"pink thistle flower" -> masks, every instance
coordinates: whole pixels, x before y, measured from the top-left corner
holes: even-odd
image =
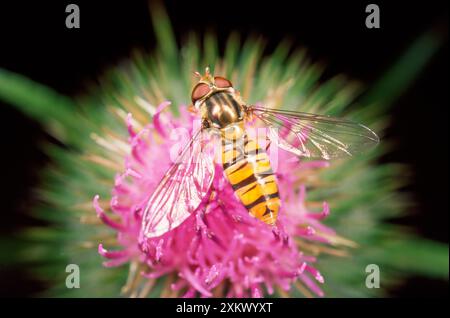
[[[160,105],[153,117],[153,121],[137,132],[130,113],[127,118],[130,152],[125,158],[125,171],[116,176],[110,203],[112,215],[107,215],[100,205],[98,195],[94,199],[94,206],[98,216],[106,225],[117,232],[117,240],[122,249],[108,252],[100,243],[98,251],[106,260],[103,266],[110,267],[130,263],[130,275],[123,291],[131,292],[132,296],[145,296],[159,279],[166,276],[170,277],[161,296],[208,297],[261,297],[275,293],[286,295],[294,286],[309,296],[309,291],[323,297],[323,292],[319,285],[324,283],[324,278],[314,266],[316,258],[301,248],[316,243],[335,245],[335,232],[320,222],[329,215],[329,206],[325,201],[321,212],[312,212],[307,208],[305,187],[302,182],[303,178],[328,165],[325,161],[298,162],[298,158],[284,151],[278,152],[277,174],[282,205],[278,220],[278,225],[275,229],[252,217],[235,196],[232,188],[223,175],[221,166],[217,165],[211,193],[188,219],[179,226],[159,237],[140,240],[139,236],[143,211],[148,199],[171,164],[170,149],[176,144],[170,137],[175,128],[185,127],[191,134],[195,117],[184,107],[180,108],[181,115],[176,119],[169,111],[162,111],[170,104],[166,102]]]

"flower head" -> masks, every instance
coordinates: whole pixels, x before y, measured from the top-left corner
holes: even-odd
[[[139,270],[132,273],[139,280],[150,282],[168,275],[173,278],[170,287],[170,294],[178,296],[196,296],[259,297],[273,293],[275,288],[281,292],[289,292],[294,285],[303,290],[309,289],[319,296],[324,295],[319,286],[325,279],[314,267],[316,259],[301,248],[297,241],[306,241],[312,243],[333,244],[332,239],[335,233],[320,222],[329,214],[328,204],[324,201],[322,211],[312,212],[306,207],[305,187],[301,179],[317,170],[327,166],[327,162],[317,161],[300,163],[298,158],[285,152],[279,153],[277,173],[283,205],[279,218],[278,226],[274,228],[252,217],[236,197],[231,186],[223,174],[221,166],[217,165],[210,196],[178,227],[159,237],[139,239],[143,212],[150,196],[171,164],[170,149],[176,144],[168,137],[174,128],[184,127],[191,132],[195,117],[180,106],[181,116],[177,119],[168,111],[163,110],[169,103],[162,103],[153,116],[153,121],[137,131],[130,113],[127,118],[127,126],[129,134],[130,154],[124,158],[125,166],[124,171],[116,177],[110,204],[112,213],[119,218],[114,222],[100,207],[97,195],[93,201],[97,213],[105,224],[117,231],[117,240],[122,249],[114,252],[106,251],[101,243],[98,252],[107,259],[104,266],[115,266],[128,262],[135,263]]]

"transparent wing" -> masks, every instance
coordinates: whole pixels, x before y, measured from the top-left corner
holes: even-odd
[[[352,156],[363,152],[377,145],[379,141],[379,137],[371,130],[366,126],[350,121],[329,116],[325,116],[306,113],[273,109],[256,106],[249,106],[247,111],[258,118],[269,127],[269,137],[277,142],[278,146],[283,149],[302,157],[330,159],[345,156]]]
[[[206,152],[203,142],[209,140],[206,132],[199,130],[184,148],[176,160],[166,173],[150,198],[143,213],[141,232],[141,237],[145,237],[150,238],[159,236],[177,227],[190,216],[190,214],[196,210],[210,189],[214,175],[214,167],[212,156]]]

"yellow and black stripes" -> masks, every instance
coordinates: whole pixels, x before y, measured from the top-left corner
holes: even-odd
[[[244,134],[243,138],[235,139],[223,139],[222,144],[223,148],[222,155],[222,162],[225,173],[237,196],[243,204],[248,210],[250,214],[268,224],[275,225],[280,205],[280,200],[276,180],[270,165],[269,159],[267,153],[253,140]]]

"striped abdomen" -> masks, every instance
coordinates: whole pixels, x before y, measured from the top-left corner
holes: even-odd
[[[240,139],[223,139],[222,162],[225,174],[232,186],[237,196],[245,207],[247,208],[250,214],[268,224],[274,225],[276,221],[280,205],[280,200],[276,180],[270,165],[269,158],[266,152],[253,140],[245,134]]]

